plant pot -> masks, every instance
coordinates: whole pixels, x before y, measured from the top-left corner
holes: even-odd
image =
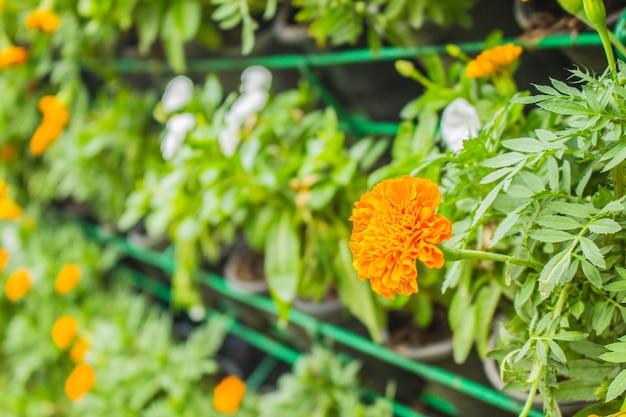
[[[223,275],[229,287],[238,292],[248,294],[252,294],[262,296],[268,296],[269,292],[269,287],[265,277],[263,266],[263,255],[244,245],[239,244],[233,251],[231,255],[228,259],[224,268]],[[254,308],[242,302],[229,298],[227,307],[232,308],[239,320],[244,324],[254,329],[259,330],[266,328],[271,321],[276,321],[274,316]]]
[[[338,325],[346,318],[344,305],[338,297],[335,296],[318,301],[297,297],[292,304],[292,308],[310,316],[320,322]],[[290,341],[298,348],[302,350],[307,351],[311,348],[314,343],[314,337],[303,327],[289,322],[287,329]]]

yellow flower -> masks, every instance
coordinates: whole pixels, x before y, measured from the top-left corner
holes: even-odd
[[[221,381],[214,389],[213,404],[214,407],[217,411],[228,414],[232,414],[237,411],[245,394],[246,388],[245,383],[235,376],[228,376]]]
[[[51,336],[54,344],[60,349],[64,350],[68,348],[73,340],[77,334],[78,330],[78,325],[76,321],[73,317],[65,315],[61,317],[56,320],[52,328],[51,332]]]
[[[16,220],[22,216],[22,210],[20,206],[12,200],[6,198],[2,198],[4,199],[0,199],[0,220]]]
[[[95,371],[91,365],[83,362],[77,365],[66,380],[65,385],[65,392],[69,399],[73,401],[77,401],[93,387],[95,383]]]
[[[466,74],[472,78],[478,78],[495,75],[508,69],[514,63],[518,60],[523,50],[521,46],[508,43],[506,44],[497,46],[482,52],[473,60],[469,62],[466,68]]]
[[[8,197],[9,191],[9,185],[4,181],[0,180],[0,199],[3,199]]]
[[[28,57],[28,52],[25,48],[11,45],[0,51],[0,68],[5,68],[13,66],[19,66],[23,64],[27,61]]]
[[[25,268],[20,268],[11,275],[8,279],[5,285],[5,295],[9,300],[14,302],[19,300],[27,293],[30,288],[32,284],[32,279],[29,271]]]
[[[59,294],[59,295],[63,295],[72,290],[77,284],[80,280],[80,270],[78,265],[71,263],[65,265],[61,270],[57,276],[55,282],[55,292]]]
[[[47,33],[51,33],[55,31],[58,27],[60,22],[60,17],[52,11],[47,9],[39,9],[31,12],[27,17],[25,23],[26,28],[33,29],[38,29],[42,31]]]
[[[70,351],[70,359],[75,363],[79,363],[83,361],[85,356],[87,352],[91,347],[89,342],[86,338],[82,337],[78,337],[71,350]]]
[[[422,261],[426,266],[440,268],[444,265],[443,252],[435,245],[451,238],[452,232],[451,222],[443,216],[434,212],[441,200],[441,195],[436,183],[431,180],[404,176],[400,178],[385,180],[375,186],[371,191],[364,194],[356,204],[349,220],[353,222],[353,231],[349,245],[354,257],[353,264],[361,280],[369,279],[371,287],[378,295],[394,300],[395,294],[408,295],[418,292],[416,259]]]
[[[0,249],[0,273],[3,271],[9,261],[10,255],[5,249],[1,248]]]

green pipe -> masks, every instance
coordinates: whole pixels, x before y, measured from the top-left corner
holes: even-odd
[[[376,344],[365,338],[335,326],[325,323],[321,323],[309,316],[296,310],[292,310],[290,314],[290,321],[305,328],[310,332],[320,334],[395,366],[414,373],[434,382],[441,384],[505,410],[517,413],[522,410],[522,405],[516,401],[502,394],[475,382],[434,366],[406,358],[380,345]],[[218,292],[256,308],[276,315],[277,309],[273,302],[268,298],[240,292],[229,287],[222,278],[214,274],[202,272],[200,277],[204,283]],[[144,248],[139,249],[122,238],[113,238],[111,233],[103,231],[94,226],[81,223],[89,235],[97,240],[117,247],[123,251],[130,249],[144,261],[149,262],[162,257],[162,255]],[[291,351],[279,343],[268,339],[271,343],[276,345],[278,351],[285,355],[290,355],[286,351]],[[161,259],[152,265],[159,266],[173,267],[173,261]],[[242,330],[244,335],[240,337],[250,340],[252,344],[257,345],[256,339],[249,339],[249,331]],[[531,410],[530,416],[535,417],[544,416],[537,410]],[[264,341],[258,343],[270,343]],[[278,353],[277,357],[282,358]]]
[[[261,362],[254,370],[251,374],[246,380],[246,387],[252,391],[256,391],[260,388],[263,383],[275,368],[278,363],[278,359],[272,355],[267,355]]]
[[[415,47],[385,47],[375,52],[369,49],[357,49],[334,52],[321,52],[316,54],[296,55],[284,55],[232,58],[214,58],[190,60],[187,66],[189,72],[240,70],[252,65],[260,65],[274,69],[301,68],[305,66],[332,66],[382,60],[392,60],[414,58],[430,54],[447,54],[446,45],[426,45]],[[503,43],[515,43],[530,49],[541,49],[562,48],[576,46],[601,46],[601,38],[595,33],[580,33],[575,35],[568,34],[547,36],[534,40],[527,40],[521,41],[514,38],[504,39]],[[171,68],[163,61],[141,59],[119,58],[112,63],[117,72],[138,73],[172,73]],[[481,52],[485,44],[481,41],[460,43],[456,45],[465,53]],[[624,33],[616,33],[616,36],[623,38]],[[88,61],[88,65],[96,65]]]

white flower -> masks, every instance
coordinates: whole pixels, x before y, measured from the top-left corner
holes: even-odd
[[[463,141],[470,138],[476,137],[481,126],[478,114],[475,108],[463,98],[457,98],[448,105],[443,111],[441,121],[441,134],[449,149],[456,152],[463,148]]]
[[[194,116],[190,113],[184,113],[182,114],[176,115],[169,119],[166,126],[166,133],[161,145],[161,149],[164,159],[167,160],[171,159],[175,153],[181,146],[188,132],[195,127],[196,122]]]
[[[163,109],[167,113],[171,113],[181,109],[182,108],[191,101],[193,93],[193,84],[192,80],[185,76],[181,75],[174,78],[167,85],[161,100]]]
[[[241,76],[241,91],[245,93],[246,92],[257,90],[265,90],[267,91],[270,87],[272,80],[272,75],[270,71],[265,67],[256,65],[247,68],[243,72]]]
[[[227,124],[223,129],[221,129],[218,135],[218,141],[224,155],[228,157],[232,156],[235,152],[238,145],[240,141],[240,137],[239,126],[231,124]]]
[[[268,92],[261,90],[252,90],[244,93],[234,102],[225,118],[228,124],[241,125],[249,116],[258,112],[265,106],[268,98]]]

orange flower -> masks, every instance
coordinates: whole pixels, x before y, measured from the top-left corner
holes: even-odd
[[[9,300],[14,302],[19,300],[27,293],[30,288],[32,284],[32,279],[29,271],[25,268],[20,268],[11,275],[7,281],[5,285],[5,295]]]
[[[60,17],[52,11],[47,9],[39,9],[31,12],[27,17],[25,23],[26,28],[33,29],[38,29],[42,31],[47,33],[51,33],[55,31],[59,25],[60,21]]]
[[[353,231],[349,245],[354,257],[353,264],[361,280],[369,279],[372,289],[381,296],[391,299],[395,299],[395,294],[409,295],[418,292],[416,258],[430,267],[443,267],[443,252],[435,245],[452,237],[452,226],[450,221],[435,211],[441,200],[441,195],[436,183],[430,180],[405,176],[400,178],[382,181],[356,203],[349,221],[353,221]]]
[[[0,273],[3,271],[9,261],[10,255],[5,249],[1,248],[0,249]]]
[[[246,388],[245,383],[235,376],[228,376],[221,381],[214,389],[213,405],[216,411],[228,414],[232,414],[237,411],[245,394]]]
[[[75,363],[79,363],[83,361],[85,356],[87,352],[91,347],[89,342],[86,338],[82,337],[78,337],[71,350],[70,351],[70,359]]]
[[[9,191],[9,185],[4,181],[0,180],[0,199],[4,199],[7,198]]]
[[[77,264],[70,263],[65,265],[61,270],[57,276],[55,282],[55,292],[59,294],[59,295],[63,295],[72,290],[80,280],[80,270]]]
[[[69,399],[73,401],[77,401],[93,387],[95,383],[95,372],[92,366],[84,362],[77,365],[66,380],[65,385],[65,392]]]
[[[75,337],[78,331],[78,325],[76,321],[73,317],[65,315],[61,317],[56,320],[52,328],[51,332],[51,336],[54,344],[60,349],[64,350],[68,348]]]
[[[43,115],[42,123],[38,127],[31,138],[30,145],[31,152],[36,156],[41,155],[48,147],[52,143],[60,136],[65,126],[69,120],[69,112],[66,106],[55,96],[44,96],[39,100],[38,107]]]
[[[471,78],[479,78],[494,75],[506,70],[514,63],[518,60],[523,50],[521,46],[508,43],[506,44],[497,46],[482,52],[473,60],[469,62],[466,68],[466,74]]]
[[[12,200],[5,198],[0,198],[0,220],[16,220],[22,215],[22,211],[21,207]]]
[[[21,65],[27,61],[28,57],[28,52],[25,48],[11,45],[0,51],[0,68],[5,68],[13,66],[17,66]]]

